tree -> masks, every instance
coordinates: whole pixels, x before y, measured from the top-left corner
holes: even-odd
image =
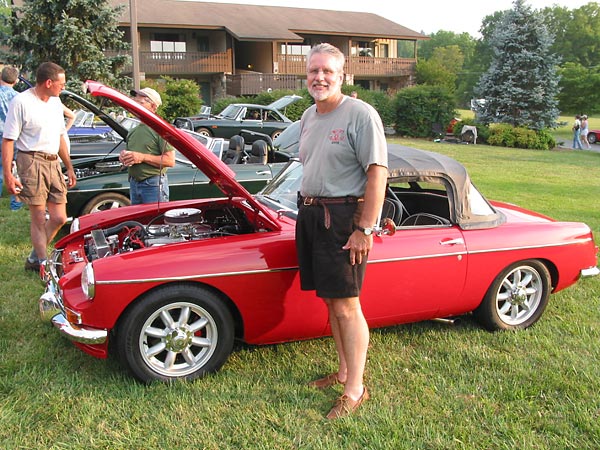
[[[5,42],[10,51],[3,54],[5,61],[21,67],[23,72],[33,73],[42,62],[51,61],[61,65],[66,71],[70,89],[78,90],[81,82],[90,79],[101,81],[116,87],[125,87],[131,81],[118,75],[129,59],[127,55],[107,56],[104,52],[109,50],[117,52],[128,49],[128,44],[123,41],[123,32],[118,30],[118,18],[124,6],[111,7],[106,0],[60,0],[46,1],[24,0],[22,7],[13,7],[13,14],[4,17],[6,29],[2,30],[1,42]]]
[[[561,80],[560,84],[562,89],[559,95],[560,106],[562,111],[574,114],[579,113],[586,113],[588,114],[600,112],[600,67],[589,69],[578,63],[568,62],[563,65],[560,69]]]
[[[476,90],[478,97],[486,99],[485,107],[478,111],[480,119],[483,123],[500,122],[536,129],[554,127],[559,114],[557,97],[559,77],[557,73],[558,60],[551,50],[553,39],[544,23],[542,18],[521,0],[514,0],[513,8],[505,13],[499,25],[495,27],[490,42],[494,57],[489,68],[481,77]]]
[[[163,103],[159,109],[158,112],[164,119],[171,122],[178,117],[185,117],[194,115],[199,112],[202,101],[198,95],[199,87],[195,81],[186,79],[175,80],[169,77],[163,77],[162,79],[156,80],[148,80],[142,83],[142,87],[151,87],[160,93]]]

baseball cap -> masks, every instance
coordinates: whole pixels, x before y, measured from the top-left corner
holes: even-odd
[[[139,90],[132,90],[130,91],[132,96],[138,95],[149,98],[154,104],[158,107],[162,105],[162,101],[160,96],[157,91],[151,88],[147,87]]]

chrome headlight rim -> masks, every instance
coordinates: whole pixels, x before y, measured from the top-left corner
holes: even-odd
[[[85,295],[89,300],[93,300],[95,296],[95,278],[93,266],[93,262],[88,262],[85,266],[82,272],[81,279],[81,288]]]

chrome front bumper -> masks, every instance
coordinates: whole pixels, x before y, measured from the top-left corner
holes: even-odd
[[[589,277],[596,276],[600,274],[600,269],[597,267],[591,267],[586,269],[582,269],[580,273],[580,277],[583,278]]]
[[[39,308],[41,317],[44,322],[51,322],[59,331],[64,336],[74,342],[91,345],[99,344],[103,344],[107,341],[108,335],[108,331],[104,329],[91,328],[70,323],[67,319],[67,316],[58,287],[58,278],[50,274],[55,273],[50,267],[46,267],[46,273],[50,275],[45,277],[46,285],[46,291],[41,296],[39,300]],[[50,259],[47,264],[52,264]]]

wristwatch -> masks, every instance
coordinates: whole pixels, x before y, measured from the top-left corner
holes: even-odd
[[[357,225],[356,228],[367,236],[371,235],[373,232],[373,228],[369,227],[365,228],[362,227]]]

